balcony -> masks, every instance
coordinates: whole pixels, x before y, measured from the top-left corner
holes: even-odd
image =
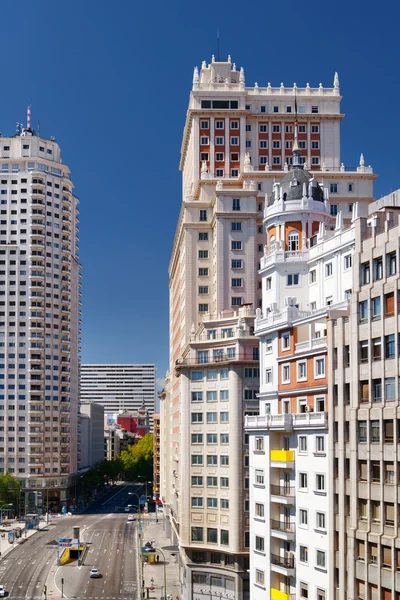
[[[276,263],[291,262],[304,262],[308,261],[309,253],[308,249],[304,250],[291,251],[277,250],[272,251],[271,248],[271,254],[262,256],[260,263],[261,269]]]
[[[270,556],[271,567],[273,565],[279,568],[287,571],[291,571],[290,574],[285,572],[285,575],[290,576],[294,574],[295,563],[293,554],[287,556],[283,556],[272,554]]]
[[[281,463],[277,466],[282,466],[285,464],[294,463],[295,455],[294,450],[270,450],[270,459],[271,463],[277,463]],[[270,466],[274,466],[273,464]]]
[[[196,366],[205,367],[208,365],[219,364],[219,365],[227,363],[228,364],[234,362],[258,362],[258,358],[254,357],[252,352],[248,353],[236,353],[232,356],[225,353],[220,354],[207,357],[200,360],[197,358],[192,358],[190,357],[176,360],[175,364],[175,368],[178,369],[187,366]]]
[[[281,539],[289,541],[290,540],[294,540],[296,527],[295,522],[286,521],[282,521],[271,519],[271,536]]]
[[[299,342],[295,344],[295,353],[307,351],[313,349],[322,348],[326,347],[327,343],[327,339],[324,335],[324,337],[314,338],[310,340]]]
[[[271,484],[270,487],[271,502],[276,502],[286,504],[294,504],[295,500],[296,491],[295,487],[289,486],[284,486]]]
[[[296,596],[295,594],[291,594],[283,592],[274,588],[270,588],[270,596],[271,600],[295,600]]]
[[[293,428],[310,427],[327,427],[328,420],[328,416],[326,412],[308,412],[306,413],[285,414],[271,415],[272,414],[253,416],[247,416],[245,419],[245,429],[265,429],[288,430]]]

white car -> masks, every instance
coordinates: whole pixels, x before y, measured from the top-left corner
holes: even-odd
[[[0,597],[5,597],[5,589],[3,585],[0,585]]]
[[[97,578],[101,577],[101,575],[100,571],[96,568],[92,568],[90,571],[90,578]]]

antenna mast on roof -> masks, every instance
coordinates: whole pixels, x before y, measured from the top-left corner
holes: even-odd
[[[27,110],[27,129],[30,130],[31,128],[31,105],[28,105]]]

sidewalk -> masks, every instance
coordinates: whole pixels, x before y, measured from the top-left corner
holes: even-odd
[[[0,561],[6,556],[15,548],[20,544],[25,542],[26,540],[37,532],[37,529],[31,529],[25,530],[25,521],[16,521],[12,520],[7,526],[1,528],[5,536],[4,538],[0,536]],[[10,544],[8,540],[8,533],[16,529],[17,528],[21,528],[22,532],[22,538],[14,538],[14,543]],[[48,524],[44,521],[40,521],[39,526],[39,530],[44,529]]]
[[[144,572],[144,580],[145,598],[147,598],[147,588],[151,587],[153,582],[154,590],[149,590],[149,600],[160,600],[164,595],[164,568],[165,566],[166,584],[166,592],[167,598],[172,600],[181,599],[178,560],[178,554],[167,550],[163,550],[164,547],[171,547],[171,542],[164,534],[164,516],[158,515],[158,523],[156,523],[156,517],[154,512],[146,515],[142,515],[142,524],[144,524],[144,530],[142,539],[144,542],[154,539],[154,547],[159,550],[154,553],[159,556],[159,562],[154,564],[144,563],[143,574]],[[165,556],[165,564],[164,564],[162,552]]]

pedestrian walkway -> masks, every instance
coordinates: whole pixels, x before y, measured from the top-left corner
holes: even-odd
[[[181,600],[178,560],[178,552],[162,549],[165,548],[171,548],[170,540],[164,535],[164,516],[158,516],[157,522],[155,514],[151,513],[147,515],[142,515],[142,524],[144,528],[142,539],[144,543],[150,540],[154,540],[153,545],[155,549],[155,562],[143,562],[143,568],[144,598],[152,600],[159,600],[165,597],[169,600]],[[166,581],[166,590],[164,590],[164,584]],[[142,575],[142,568],[140,572]]]
[[[20,544],[25,542],[26,540],[37,532],[37,529],[26,529],[25,521],[10,520],[6,525],[1,527],[2,533],[0,536],[0,561],[12,551],[16,547]],[[18,528],[22,529],[21,530],[21,537],[19,538],[14,537],[13,543],[9,543],[9,534]],[[39,530],[44,529],[48,524],[44,521],[39,522]]]

